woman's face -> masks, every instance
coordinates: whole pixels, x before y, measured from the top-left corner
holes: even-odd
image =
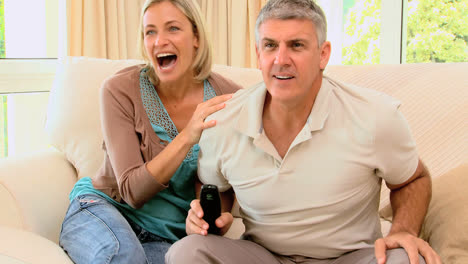
[[[174,5],[167,1],[151,5],[146,11],[143,18],[143,23],[144,43],[146,52],[150,60],[161,83],[168,83],[180,80],[188,77],[193,78],[194,74],[191,66],[198,47],[198,39],[193,32],[192,24],[184,14]]]

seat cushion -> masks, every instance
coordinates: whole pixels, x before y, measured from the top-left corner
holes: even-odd
[[[422,228],[421,237],[430,243],[434,250],[439,253],[444,263],[468,263],[468,197],[467,193],[468,187],[468,162],[433,180],[433,196]]]

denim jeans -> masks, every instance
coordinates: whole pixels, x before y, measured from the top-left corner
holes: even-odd
[[[83,263],[146,263],[155,264],[164,263],[164,256],[171,245],[171,243],[162,238],[148,232],[135,224],[131,223],[108,201],[102,197],[94,194],[78,195],[70,204],[62,226],[59,243],[73,261],[78,264]]]

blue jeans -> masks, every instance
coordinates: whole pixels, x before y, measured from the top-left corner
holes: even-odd
[[[62,226],[59,244],[66,252],[75,263],[146,263],[155,264],[164,263],[164,256],[171,245],[169,241],[152,234],[133,223],[129,222],[112,204],[103,197],[94,194],[78,195],[70,204]]]

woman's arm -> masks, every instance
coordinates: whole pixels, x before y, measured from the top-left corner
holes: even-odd
[[[216,97],[199,105],[185,129],[169,144],[165,148],[161,147],[161,152],[151,160],[145,163],[141,148],[141,135],[136,132],[135,125],[135,114],[133,98],[138,95],[132,95],[128,88],[133,83],[123,81],[118,78],[111,78],[104,84],[101,95],[101,108],[103,135],[111,167],[107,170],[112,170],[116,177],[120,195],[131,207],[138,208],[160,191],[164,189],[192,146],[197,143],[202,130],[215,125],[215,121],[204,122],[204,117],[224,107],[224,101],[231,97],[231,95]],[[152,134],[152,131],[145,131]]]
[[[216,120],[211,120],[205,123],[205,118],[211,114],[225,107],[225,102],[233,96],[230,93],[225,95],[217,96],[209,100],[198,105],[191,119],[187,125],[162,152],[145,165],[148,170],[159,183],[167,184],[184,159],[186,155],[192,146],[198,143],[202,132],[204,129],[212,127],[216,125]]]

